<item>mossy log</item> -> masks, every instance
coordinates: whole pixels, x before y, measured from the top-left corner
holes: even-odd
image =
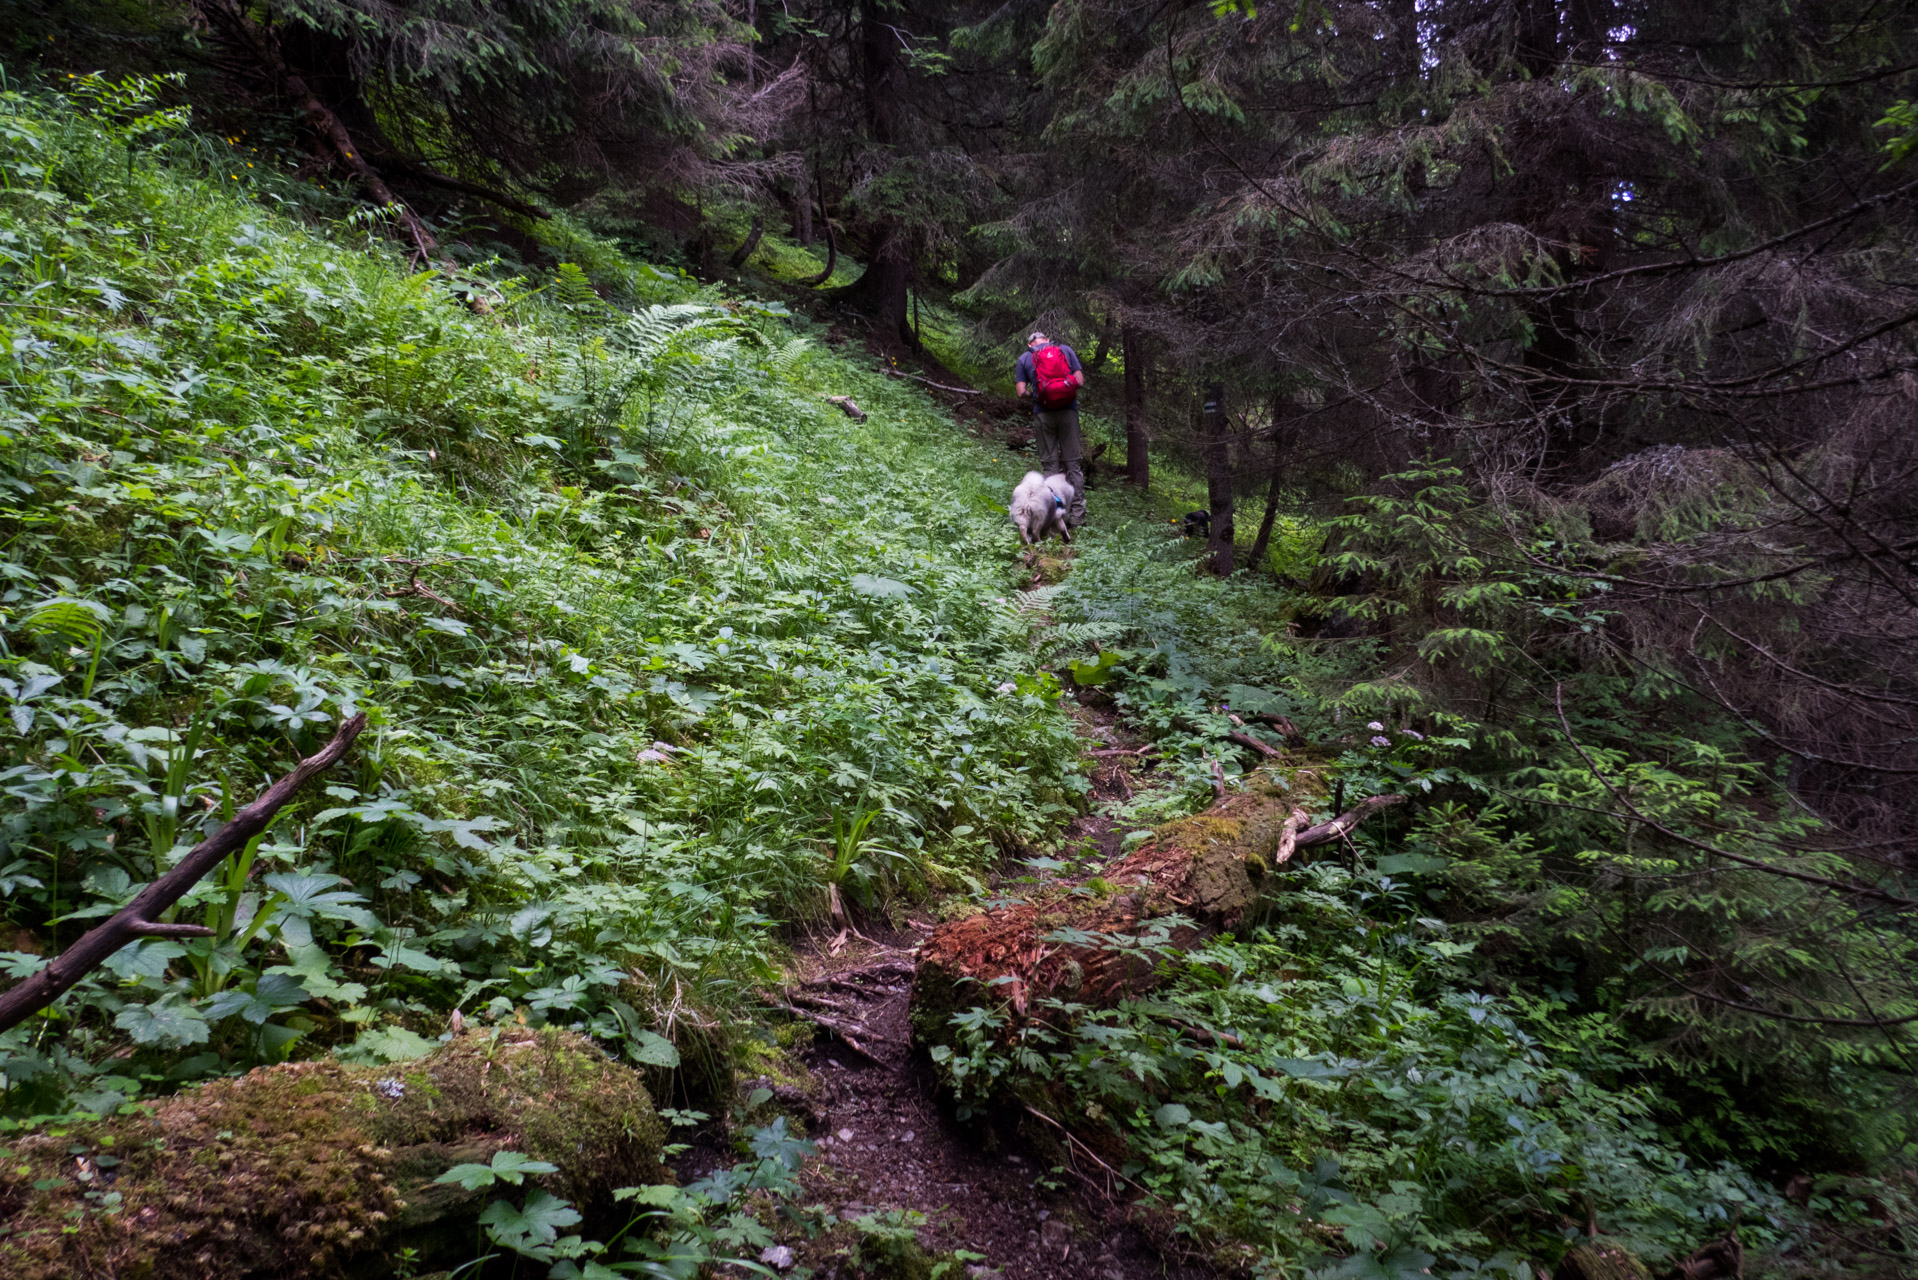
[[[140,1114],[14,1141],[0,1168],[0,1274],[12,1280],[242,1280],[247,1277],[386,1276],[402,1245],[415,1250],[417,1263],[460,1262],[476,1256],[478,1215],[497,1193],[434,1182],[447,1169],[510,1149],[558,1166],[560,1172],[533,1180],[588,1212],[608,1208],[617,1187],[661,1180],[662,1126],[641,1080],[576,1034],[520,1031],[497,1038],[472,1031],[416,1062],[356,1068],[328,1060],[281,1065],[183,1092]]]
[[[1323,800],[1324,784],[1312,769],[1283,765],[1249,776],[1242,792],[1227,796],[1201,813],[1163,825],[1142,846],[1095,877],[1056,884],[1026,901],[1006,905],[938,927],[921,947],[912,996],[914,1033],[923,1044],[947,1041],[951,1014],[975,1004],[1004,1001],[1019,1018],[1039,999],[1053,996],[1097,1007],[1152,987],[1156,969],[1150,957],[1122,942],[1139,937],[1152,922],[1175,914],[1190,922],[1170,929],[1166,942],[1184,949],[1238,923],[1258,902],[1263,880],[1296,849],[1338,840],[1372,812],[1404,797],[1375,797],[1348,813],[1312,827],[1302,806]]]

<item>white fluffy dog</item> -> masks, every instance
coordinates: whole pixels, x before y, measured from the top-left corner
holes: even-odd
[[[1010,518],[1024,545],[1029,546],[1056,532],[1065,543],[1072,541],[1066,515],[1075,491],[1063,475],[1044,476],[1036,471],[1029,471],[1015,489],[1010,506]]]

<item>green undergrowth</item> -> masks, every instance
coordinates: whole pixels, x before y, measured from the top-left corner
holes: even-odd
[[[1817,848],[1821,835],[1742,732],[1656,673],[1613,661],[1589,637],[1603,622],[1603,596],[1564,576],[1500,564],[1452,468],[1433,462],[1399,477],[1332,526],[1331,563],[1359,588],[1331,602],[1259,574],[1220,580],[1194,572],[1204,548],[1166,528],[1162,507],[1121,490],[1094,489],[1095,523],[1076,540],[1068,578],[1031,595],[1054,616],[1038,645],[1049,664],[1155,741],[1162,782],[1106,805],[1131,849],[1158,824],[1210,803],[1215,763],[1230,788],[1262,761],[1227,735],[1253,734],[1283,753],[1297,803],[1318,823],[1372,794],[1402,793],[1411,799],[1267,878],[1259,911],[1194,951],[1123,935],[1109,945],[1157,952],[1160,979],[1150,995],[1098,1009],[1054,998],[1019,1018],[989,991],[961,1000],[937,1050],[948,1082],[969,1109],[1028,1103],[1075,1130],[1084,1145],[1056,1145],[1056,1178],[1123,1176],[1170,1230],[1229,1265],[1276,1277],[1537,1276],[1593,1231],[1661,1273],[1727,1231],[1742,1238],[1752,1275],[1908,1274],[1901,1233],[1913,1219],[1908,1024],[1835,1031],[1684,998],[1671,973],[1732,972],[1773,992],[1825,992],[1849,973],[1863,1011],[1904,1018],[1909,946],[1856,899],[1816,888],[1859,872]],[[1088,852],[1054,844],[1032,869],[1057,872]],[[1348,620],[1337,638],[1306,638],[1328,614]],[[1099,936],[1061,929],[1050,942],[1100,946]],[[1614,816],[1615,795],[1630,796],[1635,822]]]
[[[1002,844],[1035,836],[1078,804],[1073,740],[1031,664],[1027,619],[1007,602],[1012,558],[1001,505],[1013,464],[958,441],[923,397],[822,350],[784,306],[729,296],[623,259],[576,227],[552,233],[569,260],[536,272],[476,259],[456,275],[411,273],[365,228],[304,214],[293,184],[233,182],[178,119],[142,115],[138,89],[12,94],[0,99],[0,387],[0,697],[12,728],[1,765],[0,912],[6,976],[21,978],[137,891],[357,710],[371,719],[352,756],[173,913],[215,930],[212,940],[149,940],[125,949],[48,1012],[0,1039],[5,1109],[14,1115],[112,1111],[144,1093],[294,1054],[397,1060],[430,1047],[451,1015],[578,1027],[687,1087],[726,1076],[732,1010],[776,974],[784,928],[825,914],[829,885],[861,909],[972,878]],[[823,398],[850,392],[872,416],[853,423]]]

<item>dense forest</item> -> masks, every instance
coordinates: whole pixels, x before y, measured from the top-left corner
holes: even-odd
[[[1918,6],[1896,0],[1165,0],[84,0],[0,3],[0,943],[0,1274],[10,1277],[792,1277],[796,1280],[1615,1279],[1918,1275],[1918,190]],[[1022,547],[1007,502],[1045,451],[1014,365],[1040,330],[1082,362],[1088,522],[1064,542]]]

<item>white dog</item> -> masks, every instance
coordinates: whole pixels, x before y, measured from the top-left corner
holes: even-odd
[[[1015,489],[1010,506],[1010,518],[1024,545],[1031,545],[1056,532],[1065,543],[1072,541],[1066,515],[1075,491],[1063,475],[1043,476],[1038,471],[1029,471]]]

